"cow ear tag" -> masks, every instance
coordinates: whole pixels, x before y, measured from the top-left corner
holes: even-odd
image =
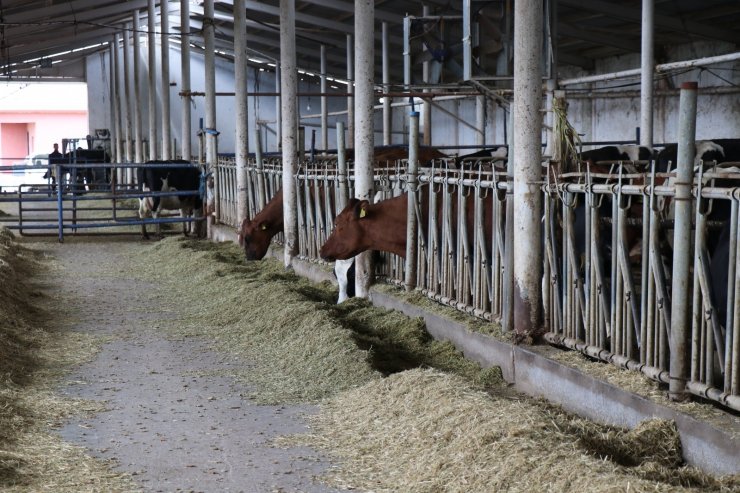
[[[363,218],[366,217],[366,210],[363,206],[360,211],[359,218]]]
[[[261,223],[261,230],[263,230],[263,231],[267,230],[267,225],[263,223],[262,225]]]

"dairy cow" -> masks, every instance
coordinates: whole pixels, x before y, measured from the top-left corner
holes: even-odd
[[[149,217],[158,218],[162,210],[179,210],[182,217],[193,216],[202,209],[203,202],[199,192],[201,175],[201,171],[187,161],[181,160],[172,160],[170,161],[149,161],[145,164],[157,165],[166,164],[178,164],[182,166],[165,168],[154,166],[146,166],[137,168],[137,177],[140,192],[194,192],[189,195],[167,196],[154,196],[140,197],[139,204],[139,214],[140,220]],[[142,238],[149,239],[145,224],[141,224]],[[183,222],[183,234],[188,235],[188,223]],[[161,224],[157,223],[156,227],[158,236],[161,236]]]

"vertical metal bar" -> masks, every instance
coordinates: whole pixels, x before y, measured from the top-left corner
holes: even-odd
[[[141,78],[141,54],[140,31],[141,29],[139,11],[135,10],[133,14],[133,66],[134,72],[133,76],[134,112],[134,161],[141,164],[144,160],[142,136],[143,132],[142,122],[141,97],[140,76]]]
[[[486,100],[485,96],[476,96],[476,127],[478,130],[475,135],[476,139],[476,145],[481,146],[481,147],[485,146],[485,133],[486,121],[485,117],[486,113]]]
[[[347,148],[355,148],[355,112],[354,97],[351,95],[355,93],[354,74],[354,46],[352,34],[347,34],[346,41],[347,71],[347,93],[349,94],[347,98],[347,128],[348,132],[347,137]],[[357,15],[357,12],[355,12],[355,19]]]
[[[392,139],[392,115],[391,98],[388,96],[390,80],[389,55],[389,43],[388,26],[387,22],[382,22],[382,65],[383,101],[383,146],[391,145]]]
[[[429,99],[426,97],[423,101],[423,109],[422,114],[424,119],[423,128],[423,142],[425,146],[430,146],[432,142],[432,106]],[[430,62],[423,62],[422,66],[423,74],[423,81],[426,85],[430,83]],[[430,15],[431,11],[430,7],[424,4],[422,10],[424,18]],[[423,51],[429,51],[426,46]],[[424,89],[424,92],[429,92],[429,89]]]
[[[504,314],[502,318],[502,327],[505,332],[514,331],[514,180],[514,165],[516,154],[515,144],[516,140],[512,132],[509,142],[509,149],[507,165],[506,182],[505,230],[503,296]],[[509,111],[506,117],[508,121],[508,128],[513,128],[513,112]],[[555,265],[551,262],[549,267],[556,269]],[[550,208],[551,217],[554,211]],[[551,326],[555,325],[551,319]],[[555,316],[551,310],[551,316]],[[554,241],[551,236],[551,242]]]
[[[296,124],[298,112],[297,103],[297,71],[295,29],[295,2],[291,0],[280,0],[280,13],[281,95],[282,133],[282,156],[283,160],[282,173],[284,224],[284,266],[290,267],[293,259],[298,252],[297,207],[297,196],[294,176],[298,168],[298,138]]]
[[[404,75],[404,89],[410,92],[411,76],[411,64],[410,41],[411,31],[410,33],[411,25],[411,19],[408,15],[403,18],[403,30],[404,34],[403,45]]]
[[[732,375],[735,367],[740,363],[733,359],[733,327],[735,323],[734,318],[734,307],[736,303],[737,295],[735,288],[735,281],[737,264],[731,260],[736,258],[738,243],[737,239],[738,231],[738,200],[731,200],[730,234],[728,258],[728,263],[729,267],[728,272],[727,295],[727,309],[726,320],[722,322],[725,324],[726,331],[725,346],[725,368],[724,391],[729,393],[732,386]]]
[[[687,308],[689,304],[689,268],[691,256],[691,189],[693,181],[693,163],[695,148],[697,87],[697,82],[686,82],[681,85],[679,116],[679,129],[675,207],[675,220],[671,317],[671,346],[669,398],[679,401],[688,399],[686,385],[690,369],[688,352],[690,337],[690,321]]]
[[[133,158],[133,151],[132,147],[133,135],[132,126],[133,128],[133,121],[132,117],[135,104],[132,100],[131,73],[131,48],[129,26],[128,22],[124,27],[123,34],[123,69],[122,73],[124,90],[124,96],[123,100],[125,107],[125,156],[127,162],[132,162]],[[127,181],[130,182],[130,168],[127,168],[124,174],[127,175]]]
[[[346,207],[349,195],[348,190],[348,181],[345,142],[344,122],[338,121],[336,125],[338,168],[339,194],[337,202],[336,213],[338,214]]]
[[[525,338],[541,327],[541,292],[540,288],[542,264],[541,245],[541,207],[542,195],[540,191],[541,177],[541,90],[542,0],[523,0],[515,2],[515,50],[518,55],[514,61],[514,132],[517,136],[515,144],[514,189],[515,224],[514,231],[514,325],[518,337]]]
[[[362,200],[373,201],[374,116],[373,111],[374,69],[374,27],[375,5],[373,0],[355,0],[355,16],[354,31],[356,36],[355,45],[356,111],[355,140],[355,197]],[[371,252],[364,252],[356,257],[355,263],[356,286],[355,291],[357,297],[368,297],[370,281],[372,277]]]
[[[327,77],[326,73],[327,69],[326,58],[326,46],[322,44],[320,47],[320,91],[322,95],[320,99],[321,105],[321,146],[322,152],[326,152],[329,147],[328,140],[328,116],[327,97],[324,95],[327,90]]]
[[[173,158],[172,153],[172,137],[170,115],[170,73],[169,50],[169,1],[160,1],[161,33],[160,32],[161,44],[161,80],[162,122],[162,160],[169,160]]]
[[[640,107],[640,144],[652,148],[653,142],[653,84],[654,62],[654,0],[642,0],[641,56],[641,87],[640,92],[641,96]]]
[[[262,153],[261,129],[258,125],[255,129],[254,149],[255,147],[255,162],[257,181],[257,203],[256,212],[262,210],[266,203],[266,197],[267,191],[264,176],[264,165]]]
[[[736,301],[733,306],[733,325],[727,327],[728,334],[732,330],[732,339],[728,342],[728,346],[732,346],[731,356],[730,360],[732,365],[728,372],[730,374],[729,385],[726,385],[725,392],[728,388],[731,395],[736,395],[740,394],[740,304]],[[736,250],[734,258],[729,256],[728,261],[737,264],[740,260],[740,243],[740,227],[737,226],[737,200],[733,199],[733,216],[735,223],[733,227],[737,230],[735,237]],[[734,291],[736,300],[740,291],[740,269],[735,268]],[[728,311],[731,306],[728,305]]]
[[[149,160],[157,160],[157,115],[156,92],[156,67],[157,63],[156,56],[156,25],[155,0],[148,0],[148,99],[149,148]]]
[[[472,78],[472,43],[471,36],[472,32],[471,25],[472,20],[471,15],[471,0],[463,0],[462,4],[463,14],[463,36],[462,40],[463,46],[463,80],[467,81]]]
[[[62,168],[61,164],[56,164],[57,188],[57,195],[56,195],[58,211],[58,242],[62,244],[64,240],[63,235],[63,227],[64,223],[63,216],[63,203],[64,185],[62,177]],[[20,212],[20,205],[19,210]]]
[[[114,153],[114,162],[120,162],[123,160],[122,143],[122,131],[120,123],[120,114],[121,110],[119,94],[119,90],[118,67],[119,63],[118,56],[118,35],[116,34],[110,46],[111,80],[111,99],[113,103],[113,116],[112,120],[114,124],[113,138],[114,140],[112,149]],[[58,186],[61,186],[61,176],[57,175]]]
[[[181,90],[186,93],[191,90],[190,47],[190,0],[180,0],[181,16],[180,24],[181,38]],[[182,158],[188,161],[192,159],[191,104],[191,96],[182,96],[181,102],[182,106],[181,125]]]
[[[406,253],[405,262],[405,275],[404,284],[406,291],[412,291],[416,286],[417,244],[417,219],[416,215],[418,172],[419,128],[419,116],[418,112],[411,112],[409,115],[409,139],[408,172],[407,185],[408,187]]]
[[[236,156],[237,224],[241,224],[248,215],[248,198],[249,186],[247,172],[249,147],[248,102],[248,65],[246,19],[246,0],[234,0],[233,5],[234,27],[234,48],[235,60],[234,64],[235,78],[235,92],[236,120],[235,124]]]
[[[281,67],[279,63],[275,66],[275,91],[281,94],[275,99],[276,107],[275,111],[276,117],[276,151],[280,151],[282,147],[282,114],[281,110],[282,106],[282,98]]]

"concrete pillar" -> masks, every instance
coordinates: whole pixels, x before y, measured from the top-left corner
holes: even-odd
[[[216,90],[215,75],[215,45],[214,16],[214,0],[205,0],[204,5],[204,20],[203,27],[205,54],[205,101],[206,161],[207,165],[211,170],[217,164],[216,117],[216,98],[215,94]]]
[[[235,127],[237,188],[237,224],[241,224],[248,214],[248,198],[247,193],[248,183],[247,171],[249,146],[248,137],[249,130],[248,121],[248,65],[246,25],[246,0],[234,0],[233,9],[234,24],[235,82],[235,95],[236,117]]]
[[[354,69],[353,53],[354,48],[352,34],[347,34],[347,81],[348,79],[347,91],[349,95],[347,99],[347,141],[346,143],[348,148],[355,148],[354,138],[355,140],[355,112],[354,99],[352,95],[354,92],[354,77],[353,73]],[[357,14],[355,13],[355,19]]]
[[[391,99],[387,94],[389,91],[390,76],[389,61],[389,45],[388,26],[386,22],[382,22],[382,73],[383,91],[384,95],[383,100],[383,146],[391,145],[392,141],[392,114]]]
[[[182,91],[186,92],[191,90],[190,49],[190,0],[181,0],[181,89]],[[181,100],[182,107],[181,122],[181,126],[182,158],[190,161],[192,157],[191,100],[190,96],[183,96]]]
[[[141,109],[141,89],[140,85],[141,69],[141,53],[140,32],[141,28],[139,12],[136,9],[133,16],[133,41],[134,93],[134,161],[141,164],[144,160],[143,145],[142,139],[143,131]]]
[[[373,0],[355,0],[355,21],[354,26],[355,38],[355,102],[356,114],[354,146],[355,150],[355,198],[372,202],[373,198],[374,123],[374,14],[375,8]],[[355,260],[356,284],[356,297],[368,297],[372,273],[371,252],[367,251],[357,256]]]
[[[155,36],[156,26],[155,0],[149,0],[148,3],[148,105],[149,145],[149,160],[157,160],[157,144],[158,140],[157,125],[156,82],[156,34]]]
[[[675,211],[674,244],[672,275],[669,398],[676,401],[687,400],[686,383],[690,374],[690,360],[689,353],[691,334],[690,270],[692,253],[692,197],[691,192],[694,175],[694,164],[696,125],[697,93],[698,86],[696,82],[685,82],[681,85],[679,109],[679,122],[677,160],[677,174],[675,188]]]
[[[417,218],[416,213],[417,201],[417,197],[416,193],[418,181],[419,124],[419,116],[418,112],[411,112],[409,116],[409,144],[408,167],[408,180],[407,184],[408,188],[407,217],[407,236],[405,266],[405,276],[404,285],[406,291],[412,291],[416,286],[417,268]]]
[[[162,121],[162,160],[169,160],[174,158],[172,151],[172,136],[170,118],[170,84],[169,45],[169,14],[168,1],[160,1],[161,31],[161,79]]]
[[[640,116],[640,145],[647,146],[652,148],[653,142],[653,93],[654,87],[653,83],[654,65],[654,0],[642,0],[642,23],[641,46],[641,93]]]
[[[542,265],[541,230],[542,195],[540,190],[541,176],[541,139],[542,113],[541,88],[542,84],[541,61],[543,0],[518,0],[514,6],[514,40],[516,56],[514,60],[514,103],[512,108],[514,120],[514,221],[514,325],[517,340],[522,340],[539,330],[541,325],[541,297]]]
[[[297,148],[297,87],[298,83],[295,36],[295,4],[293,0],[280,0],[280,48],[282,143],[283,172],[282,179],[284,223],[284,263],[286,268],[291,266],[292,260],[298,252],[297,199],[294,177],[298,165]]]
[[[327,97],[324,95],[327,91],[327,79],[326,72],[327,68],[326,63],[326,49],[325,45],[320,45],[320,68],[321,72],[320,79],[320,92],[322,93],[321,100],[321,148],[323,152],[326,152],[328,148],[328,116]]]

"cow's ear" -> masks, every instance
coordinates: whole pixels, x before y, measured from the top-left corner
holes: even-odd
[[[365,218],[367,215],[367,211],[369,204],[370,203],[366,200],[361,200],[363,201],[358,201],[356,205],[355,206],[355,214],[357,218]]]

